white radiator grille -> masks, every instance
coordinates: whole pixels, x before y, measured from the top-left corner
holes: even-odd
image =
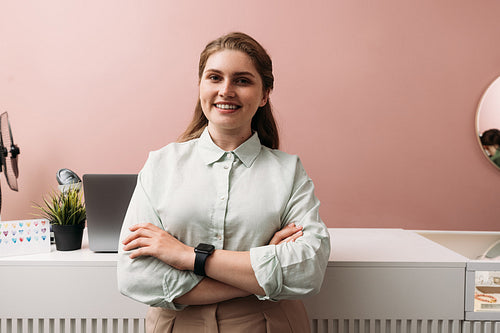
[[[462,326],[462,333],[500,333],[500,322],[492,321],[465,321]]]
[[[312,333],[500,333],[500,322],[482,321],[438,320],[424,320],[404,319],[400,320],[386,319],[313,319],[311,323]],[[129,319],[119,318],[100,318],[96,319],[78,318],[26,318],[20,319],[0,318],[0,333],[145,333],[144,318],[133,318]]]
[[[425,320],[405,319],[399,320],[385,319],[315,319],[311,321],[312,333],[461,333],[461,320]],[[478,331],[471,331],[466,333],[481,333]],[[492,332],[483,333],[500,333],[500,331]]]
[[[0,333],[144,333],[144,318],[138,318],[128,319],[120,318],[100,318],[96,319],[78,318],[26,318],[20,319],[0,318]]]

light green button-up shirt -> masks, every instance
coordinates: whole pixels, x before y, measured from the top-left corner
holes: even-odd
[[[262,299],[289,299],[317,293],[321,286],[330,251],[329,232],[319,216],[319,200],[315,197],[313,183],[306,173],[298,157],[262,146],[256,133],[234,151],[226,152],[213,143],[206,128],[200,138],[182,143],[173,143],[151,154],[141,172],[124,221],[120,237],[120,242],[128,235],[130,226],[138,223],[149,222],[162,228],[187,245],[195,247],[199,243],[213,244],[217,250],[250,251],[251,264],[258,282],[266,294],[256,296]],[[120,244],[118,267],[118,286],[123,294],[146,304],[180,310],[183,306],[173,303],[174,299],[190,291],[203,278],[190,271],[180,271],[153,257],[141,257],[131,260]],[[276,245],[267,245],[275,232],[292,222],[303,227],[303,236],[293,242]]]

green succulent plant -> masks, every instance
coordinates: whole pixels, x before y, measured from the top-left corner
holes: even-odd
[[[63,192],[58,192],[54,191],[47,200],[45,197],[43,200],[43,205],[36,205],[42,217],[48,219],[51,224],[66,225],[84,225],[86,218],[86,211],[85,206],[82,200],[82,195],[79,188],[70,188]]]

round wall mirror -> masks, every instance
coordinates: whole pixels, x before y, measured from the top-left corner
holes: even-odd
[[[500,168],[500,77],[498,77],[487,89],[480,101],[476,115],[476,131],[479,142],[485,155],[495,167]]]

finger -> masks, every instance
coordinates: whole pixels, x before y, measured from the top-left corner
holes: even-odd
[[[280,244],[284,243],[293,242],[297,239],[303,235],[303,234],[302,230],[297,231],[297,232],[290,236],[278,243]]]
[[[289,237],[295,233],[300,230],[302,230],[302,226],[297,226],[293,223],[291,223],[276,233],[277,236],[282,240],[288,237]]]
[[[146,247],[152,244],[149,238],[142,238],[142,237],[133,240],[125,245],[123,248],[124,251],[134,250],[134,249]]]
[[[299,230],[301,230],[302,226],[297,227],[294,223],[291,223],[280,230],[274,234],[269,244],[272,245],[276,245],[280,243],[288,237],[289,237]]]
[[[134,259],[141,256],[150,256],[149,252],[147,247],[142,247],[137,249],[136,249],[132,251],[131,252],[129,256],[130,259]]]
[[[159,229],[158,227],[150,223],[140,223],[138,224],[133,225],[128,229],[131,231],[135,231],[139,229],[147,229],[152,230]]]
[[[302,230],[303,228],[304,227],[300,225],[296,225],[295,223],[291,223],[289,224],[284,228],[281,230],[290,230],[292,232],[296,232],[298,230]]]
[[[295,240],[299,238],[303,235],[303,231],[301,230],[300,230],[288,238],[289,239],[288,241],[294,242]]]
[[[122,242],[123,244],[127,244],[136,239],[142,237],[151,237],[155,234],[148,230],[141,228],[142,229],[138,229],[129,234]]]
[[[287,237],[293,233],[294,223],[287,225],[281,229],[276,232],[273,236],[273,239],[277,240],[277,239],[281,240]]]
[[[283,239],[291,235],[295,232],[297,231],[295,224],[294,225],[293,223],[286,226],[277,232],[276,235]]]
[[[128,242],[135,238],[142,236],[149,237],[154,237],[154,235],[166,231],[150,223],[143,223],[141,224],[137,224],[130,227],[128,228],[131,232],[124,240],[122,243]]]
[[[268,243],[271,245],[276,245],[280,243],[283,239],[282,234],[279,232],[278,232],[274,234],[270,242]]]

